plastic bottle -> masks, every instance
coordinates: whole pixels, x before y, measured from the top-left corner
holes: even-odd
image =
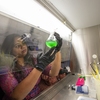
[[[57,41],[54,35],[54,33],[55,32],[51,33],[46,41],[46,46],[50,48],[52,48],[57,46]]]

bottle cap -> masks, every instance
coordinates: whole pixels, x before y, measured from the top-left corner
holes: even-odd
[[[98,57],[96,56],[98,55],[94,54],[91,56],[95,59]]]

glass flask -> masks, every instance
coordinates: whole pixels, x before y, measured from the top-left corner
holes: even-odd
[[[50,48],[56,47],[57,45],[57,40],[55,36],[54,37],[54,33],[55,32],[51,33],[46,41],[46,46]]]

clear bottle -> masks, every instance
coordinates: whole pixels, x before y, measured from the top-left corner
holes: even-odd
[[[46,41],[46,46],[50,48],[56,47],[57,45],[57,41],[55,36],[54,35],[55,32],[54,32],[52,33],[51,33]]]
[[[99,63],[98,58],[96,54],[93,54],[92,57],[93,63],[98,64]]]
[[[99,73],[100,75],[100,63],[98,59],[98,56],[95,54],[93,54],[92,57],[92,64],[95,71],[96,69],[97,73]]]

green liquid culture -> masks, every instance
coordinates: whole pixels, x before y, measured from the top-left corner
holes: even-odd
[[[52,48],[57,46],[57,41],[51,41],[53,40],[49,41],[51,40],[47,41],[46,42],[47,47]]]

